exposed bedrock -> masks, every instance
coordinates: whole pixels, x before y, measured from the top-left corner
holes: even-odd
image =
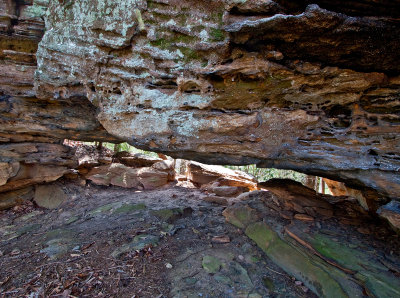
[[[15,132],[39,137],[85,139],[122,140],[142,148],[209,163],[247,164],[256,162],[259,166],[292,169],[345,182],[352,187],[374,189],[383,197],[398,198],[400,191],[400,107],[399,101],[400,87],[400,38],[399,1],[247,1],[133,0],[117,1],[70,1],[35,1],[29,11],[35,11],[38,20],[44,17],[46,30],[36,53],[37,65],[24,55],[10,53],[10,47],[2,46],[1,66],[7,69],[7,75],[0,76],[3,96],[17,107],[28,107],[33,116],[28,119],[15,113]],[[14,21],[9,21],[4,41],[20,38]],[[0,129],[6,143],[11,139],[13,128]],[[46,112],[40,109],[41,105],[52,107],[45,121]],[[30,61],[26,72],[21,72],[21,65],[28,65],[24,58]],[[35,71],[35,89],[30,86]],[[47,13],[37,9],[48,5]],[[21,13],[17,19],[21,23]]]
[[[37,99],[34,87],[34,75],[36,68],[36,56],[37,46],[42,37],[44,30],[44,22],[42,17],[47,9],[47,1],[29,1],[0,1],[0,192],[7,192],[6,197],[15,194],[20,197],[20,192],[24,190],[28,193],[31,185],[53,181],[61,177],[77,166],[77,162],[74,158],[74,152],[71,148],[61,145],[64,138],[92,141],[100,141],[104,140],[117,141],[117,139],[108,134],[96,118],[97,112],[95,107],[87,101],[87,97],[74,97],[67,100]],[[11,205],[15,199],[9,199]]]

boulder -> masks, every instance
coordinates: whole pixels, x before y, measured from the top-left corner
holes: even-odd
[[[34,200],[38,206],[49,209],[54,209],[59,207],[63,202],[67,200],[68,196],[67,195],[62,188],[62,187],[56,184],[52,184],[48,185],[38,185],[35,187],[35,191]]]
[[[69,172],[69,168],[62,166],[51,165],[33,164],[34,165],[26,164],[21,164],[20,168],[18,172],[15,176],[8,180],[6,184],[0,187],[0,192],[11,191],[9,190],[24,188],[32,185],[49,182],[55,181],[61,177],[65,174]]]
[[[397,236],[380,223],[371,224],[371,217],[364,214],[363,209],[351,211],[346,200],[337,201],[332,207],[340,210],[344,211],[333,219],[315,219],[307,214],[297,213],[294,217],[290,214],[286,214],[285,207],[280,200],[275,200],[273,192],[255,192],[246,200],[240,201],[224,210],[223,214],[227,221],[240,229],[262,249],[271,261],[295,278],[320,297],[364,297],[366,292],[369,296],[380,297],[397,297],[400,293],[400,282],[397,276],[398,268],[398,257],[394,254],[388,258],[385,252],[387,248],[388,240],[397,243]],[[383,232],[390,236],[384,239],[373,238],[375,243],[372,249],[370,244],[371,238],[358,233],[365,233],[364,229],[356,229],[352,226],[341,223],[340,218],[347,218],[349,213],[354,213],[354,217],[362,221],[362,227],[371,226],[375,231],[375,236]],[[392,205],[387,208],[393,211],[400,208]]]
[[[20,164],[18,162],[12,163],[1,162],[0,165],[0,186],[1,186],[7,183],[8,179],[15,176],[18,172]]]
[[[126,151],[122,151],[117,153],[113,156],[113,157],[115,161],[125,165],[129,167],[135,168],[146,167],[150,167],[154,164],[162,160],[161,158],[153,157],[140,153],[138,153],[132,154]]]
[[[87,168],[85,169],[90,169],[97,166],[104,164],[112,164],[113,151],[105,147],[99,148],[95,146],[83,145],[79,145],[76,149],[75,155],[78,161],[78,168],[82,173],[82,169]]]
[[[361,190],[355,189],[348,186],[344,182],[339,182],[325,178],[323,178],[324,181],[333,195],[336,196],[348,196],[356,199],[363,208],[368,211],[376,212],[379,205],[379,201],[383,198],[376,193],[376,192],[371,189],[367,189]]]
[[[31,186],[25,188],[7,192],[1,193],[0,194],[0,210],[11,208],[15,206],[24,202],[25,201],[33,199],[34,195],[34,188]]]
[[[174,179],[174,171],[172,163],[168,161],[160,161],[155,163],[150,167],[134,168],[118,163],[113,163],[109,165],[105,165],[93,168],[84,176],[95,184],[108,186],[113,185],[128,188],[150,189],[154,189],[162,186]]]
[[[154,189],[162,186],[168,183],[169,179],[169,173],[164,171],[157,170],[152,167],[146,167],[138,170],[138,177],[141,184],[143,185],[144,189]]]
[[[160,171],[169,173],[168,174],[168,181],[174,181],[175,179],[176,174],[175,169],[175,161],[173,160],[163,160],[155,163],[151,166],[154,169]]]
[[[209,184],[213,182],[218,182],[218,186],[225,186],[244,187],[249,190],[253,190],[257,189],[257,182],[255,178],[243,172],[229,169],[222,166],[212,165],[207,165],[197,162],[192,161],[187,163],[187,175],[189,180],[198,185]]]
[[[387,220],[392,227],[399,233],[400,233],[400,202],[396,201],[392,201],[387,204],[379,208],[377,213],[383,218]]]
[[[258,221],[260,218],[260,213],[256,210],[246,205],[234,205],[230,207],[225,209],[222,213],[226,220],[228,222],[236,226],[236,227],[244,229],[249,225],[253,223]]]
[[[142,186],[138,178],[138,170],[136,169],[130,168],[122,164],[117,163],[113,163],[109,165],[105,165],[93,168],[85,177],[89,180],[96,184],[105,186],[114,185],[126,188],[141,188]]]
[[[0,144],[0,192],[5,192],[14,190],[41,183],[45,183],[55,181],[65,174],[70,172],[70,169],[77,167],[77,162],[74,156],[74,149],[60,144],[38,143],[33,143],[24,142],[15,144]],[[3,160],[8,162],[1,162]]]
[[[332,206],[325,198],[325,196],[319,194],[314,190],[305,186],[299,182],[288,179],[272,179],[258,184],[259,188],[265,189],[272,193],[275,200],[279,201],[284,210],[293,211],[302,214],[307,214],[312,217],[318,214],[325,217],[329,217],[333,216],[333,210]]]

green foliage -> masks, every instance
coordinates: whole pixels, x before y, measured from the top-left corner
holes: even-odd
[[[199,60],[200,58],[200,57],[197,52],[189,48],[185,47],[179,47],[180,51],[182,52],[184,56],[184,60],[187,62],[189,62],[193,60]]]
[[[151,157],[158,157],[157,153],[149,151],[142,150],[134,147],[125,142],[123,143],[118,144],[108,143],[103,143],[102,146],[116,152],[126,151],[132,153],[139,153],[150,156]],[[95,143],[93,142],[85,142],[86,145],[95,145]]]
[[[247,173],[255,177],[259,181],[265,181],[274,178],[286,178],[294,180],[302,183],[305,181],[306,175],[301,173],[289,170],[284,170],[272,168],[259,168],[254,164],[243,166],[225,166],[228,168],[235,170],[239,170]]]
[[[307,175],[301,173],[289,170],[284,170],[272,168],[259,168],[254,164],[250,165],[240,166],[233,166],[229,165],[225,167],[235,170],[239,170],[247,173],[251,175],[256,178],[260,182],[265,181],[274,178],[286,178],[294,180],[299,182],[304,183]],[[142,150],[134,147],[125,142],[125,143],[116,144],[110,143],[103,143],[103,147],[105,147],[116,152],[126,151],[132,153],[139,153],[147,155],[151,157],[158,157],[157,153],[149,151]],[[95,145],[95,142],[87,142],[84,144],[91,145]]]
[[[224,35],[223,31],[219,29],[211,28],[209,33],[213,41],[223,41],[224,39]]]
[[[166,40],[167,39],[161,38],[155,41],[152,41],[151,44],[153,46],[155,46],[163,50],[165,50],[169,48],[170,48],[171,44],[171,42]]]

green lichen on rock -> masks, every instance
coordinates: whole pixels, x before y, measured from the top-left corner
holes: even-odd
[[[271,279],[267,277],[263,277],[263,279],[262,280],[265,287],[268,288],[269,291],[272,292],[275,290],[275,286],[272,279]]]
[[[364,285],[367,289],[377,297],[395,297],[400,296],[400,280],[390,273],[387,267],[378,262],[374,256],[367,252],[351,248],[324,235],[317,234],[309,239],[315,249],[324,256],[333,260],[344,267],[357,272],[356,276]]]
[[[34,231],[39,229],[41,226],[38,224],[34,224],[26,226],[25,226],[21,228],[16,232],[20,235],[22,235],[26,233],[30,233]]]
[[[142,210],[146,209],[146,205],[142,203],[138,204],[125,204],[120,207],[119,207],[112,212],[117,214],[120,213],[127,213],[135,211]]]
[[[239,228],[246,228],[249,224],[254,222],[258,220],[258,216],[257,211],[247,206],[231,206],[233,207],[226,208],[223,213],[224,218],[225,217],[226,221],[230,223]]]
[[[72,230],[65,229],[59,228],[61,229],[56,229],[48,231],[44,236],[45,240],[59,239],[72,238],[73,238],[75,234],[74,233]]]
[[[71,224],[77,221],[78,219],[79,221],[79,217],[77,216],[71,216],[71,217],[67,219],[65,223],[66,225]]]
[[[223,284],[230,285],[233,283],[231,279],[228,276],[221,274],[218,273],[213,276],[213,277],[216,281]]]
[[[308,287],[314,292],[323,297],[348,297],[338,282],[331,277],[328,273],[321,269],[318,265],[311,262],[309,258],[298,250],[282,240],[279,237],[266,223],[258,222],[249,225],[245,231],[246,235],[256,243],[268,256],[275,263],[287,272],[303,282]]]
[[[369,293],[373,294],[376,297],[383,297],[381,298],[390,297],[400,297],[400,290],[399,279],[389,272],[380,272],[379,274],[372,272],[363,271],[362,273],[358,273],[354,276],[363,282]]]
[[[158,218],[159,220],[167,222],[172,222],[181,216],[182,216],[183,212],[184,211],[180,208],[170,208],[172,209],[165,208],[167,209],[152,210],[150,213]]]
[[[163,50],[169,49],[171,45],[171,42],[163,38],[161,38],[154,41],[151,41],[151,45],[159,48]]]
[[[194,60],[198,60],[201,59],[197,51],[190,49],[192,48],[186,47],[180,47],[179,50],[183,53],[184,57],[183,60],[186,62],[190,62]]]
[[[47,9],[48,3],[50,1],[46,0],[36,1],[38,0],[34,1],[33,0],[33,5],[29,6],[27,6],[25,10],[23,12],[23,16],[27,18],[40,18],[44,17],[45,14]]]
[[[215,257],[210,255],[207,255],[203,257],[202,262],[202,266],[205,271],[210,274],[214,274],[218,272],[220,269],[222,265],[222,263],[219,259]]]
[[[99,214],[107,212],[111,210],[117,206],[119,204],[117,203],[109,203],[111,204],[107,204],[94,209],[89,212],[88,215],[93,216],[97,214]]]
[[[211,28],[209,33],[212,41],[223,41],[225,38],[224,33],[221,29]]]

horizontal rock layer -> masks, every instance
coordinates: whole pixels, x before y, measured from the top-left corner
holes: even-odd
[[[66,174],[72,168],[76,167],[77,163],[74,159],[74,150],[69,147],[57,144],[41,143],[32,143],[24,142],[22,143],[16,143],[0,145],[0,193],[14,190],[41,183],[54,181]]]
[[[11,203],[18,201],[21,196],[16,189],[28,189],[27,186],[56,180],[78,164],[74,160],[74,153],[71,148],[59,145],[65,138],[91,141],[106,140],[114,141],[118,140],[107,133],[96,118],[96,108],[87,101],[86,97],[80,97],[70,98],[66,101],[59,101],[51,99],[40,99],[36,97],[36,91],[34,87],[34,74],[36,70],[36,50],[44,32],[44,23],[43,16],[47,8],[48,1],[0,1],[0,192],[13,191],[7,194]]]
[[[288,273],[304,283],[308,288],[320,297],[361,297],[365,296],[384,297],[398,296],[400,283],[396,273],[397,269],[393,270],[395,264],[388,260],[386,254],[377,252],[376,247],[366,243],[373,234],[375,238],[383,247],[387,247],[388,239],[394,240],[398,237],[394,234],[378,235],[386,229],[384,225],[376,226],[370,222],[371,218],[362,208],[351,203],[346,197],[339,198],[326,195],[322,196],[305,187],[295,183],[291,183],[288,189],[283,189],[279,180],[270,181],[264,186],[272,191],[257,191],[248,193],[247,197],[242,197],[242,201],[225,209],[223,214],[228,222],[239,228],[263,250],[271,260]],[[392,223],[396,222],[392,216]],[[333,214],[334,218],[328,219]],[[358,232],[354,233],[355,228]]]
[[[13,118],[15,123],[0,130],[5,142],[10,142],[14,125],[18,136],[42,138],[44,142],[65,137],[76,139],[123,140],[142,148],[209,163],[247,164],[255,163],[262,167],[286,168],[343,181],[353,187],[375,189],[381,196],[397,198],[400,191],[399,113],[400,73],[399,63],[400,25],[397,11],[400,1],[301,1],[212,1],[168,0],[84,1],[56,2],[34,1],[32,6],[23,5],[14,11],[3,1],[1,5],[3,30],[1,66],[9,72],[0,77],[5,109],[0,120],[6,122]],[[43,22],[45,18],[46,29],[37,51],[37,69],[34,57]],[[42,105],[49,107],[52,112],[40,114]],[[23,47],[16,49],[17,40],[22,40]],[[28,107],[31,113],[17,114]],[[40,7],[49,7],[45,15]],[[31,85],[35,71],[35,89]]]

